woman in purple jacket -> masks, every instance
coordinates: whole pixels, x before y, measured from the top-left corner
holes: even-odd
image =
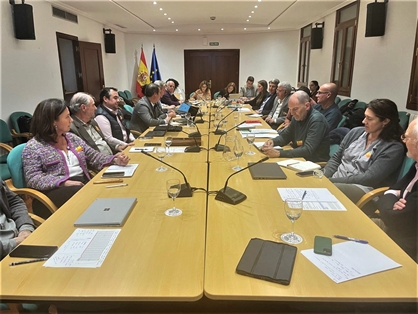
[[[56,99],[47,99],[38,104],[34,112],[31,124],[31,132],[34,137],[25,145],[22,155],[23,168],[27,186],[45,193],[58,208],[70,198],[90,180],[87,166],[100,170],[105,166],[112,164],[126,165],[130,159],[121,152],[113,156],[107,156],[93,149],[77,136],[69,132],[72,118],[64,100]],[[32,205],[35,213],[46,218],[52,214],[39,202],[35,201]]]

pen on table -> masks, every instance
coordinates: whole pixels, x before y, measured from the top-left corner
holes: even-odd
[[[28,260],[21,261],[15,262],[10,263],[9,266],[14,266],[24,264],[32,263],[37,262],[44,261],[48,259],[47,257],[43,258],[40,258]]]
[[[128,184],[115,184],[117,185],[112,185],[106,186],[106,188],[110,188],[121,187],[128,186]]]
[[[335,238],[346,240],[352,241],[364,244],[368,244],[368,241],[354,238],[350,237],[343,236],[339,235],[334,235]]]
[[[303,200],[307,193],[306,189],[303,194],[301,199]]]

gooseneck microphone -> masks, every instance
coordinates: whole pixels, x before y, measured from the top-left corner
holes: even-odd
[[[223,130],[219,130],[219,128],[222,122],[223,121],[230,115],[234,112],[239,110],[237,109],[239,108],[234,108],[233,110],[220,120],[217,127],[214,132],[215,135],[221,135],[226,133],[227,132]]]
[[[236,125],[233,127],[225,131],[225,133],[221,134],[221,135],[218,140],[217,144],[212,148],[216,150],[214,151],[223,151],[224,149],[224,145],[220,144],[220,139],[221,141],[222,136],[226,134],[233,129],[238,127],[238,126],[243,124],[247,121],[242,121],[242,122],[237,125]]]
[[[191,187],[189,183],[187,181],[186,177],[182,171],[171,165],[153,156],[147,152],[143,151],[140,152],[144,154],[147,156],[156,160],[181,173],[184,179],[185,183],[183,184],[181,184],[181,189],[179,194],[178,197],[191,197],[193,196],[193,192]]]
[[[246,199],[246,195],[238,191],[227,186],[230,178],[235,175],[255,165],[263,162],[269,159],[269,157],[264,157],[264,158],[252,164],[247,166],[236,172],[230,175],[226,180],[224,188],[218,191],[216,195],[215,200],[217,200],[230,204],[235,205],[240,203]]]

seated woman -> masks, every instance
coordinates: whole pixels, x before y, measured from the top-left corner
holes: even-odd
[[[64,100],[56,99],[47,99],[38,104],[34,112],[31,125],[31,132],[34,137],[25,145],[22,155],[23,168],[27,186],[45,193],[58,208],[68,200],[90,180],[87,165],[99,170],[110,164],[126,165],[129,161],[129,157],[121,153],[111,156],[105,155],[93,149],[77,136],[69,132],[72,118]],[[39,202],[34,201],[32,205],[35,213],[44,218],[50,217],[51,212]]]
[[[211,96],[211,92],[209,88],[208,87],[207,81],[203,80],[199,85],[199,89],[195,91],[194,95],[190,98],[190,101],[199,100],[207,101],[212,99]]]
[[[245,101],[240,100],[239,102],[246,104],[250,104],[253,110],[258,110],[261,106],[265,98],[266,98],[268,94],[267,85],[268,87],[267,81],[263,80],[260,80],[258,83],[257,93],[256,97],[251,100]]]
[[[338,150],[331,158],[326,165],[324,169],[324,174],[342,191],[355,203],[366,193],[375,188],[391,185],[396,179],[404,158],[405,148],[401,141],[401,137],[403,131],[399,124],[398,112],[396,104],[390,100],[386,99],[375,99],[368,104],[365,112],[364,127],[358,127],[353,129],[344,137]],[[377,207],[370,203],[367,208],[363,208],[364,212],[374,211]]]
[[[309,83],[310,96],[314,101],[316,104],[317,100],[317,93],[319,90],[319,85],[318,81],[314,80]]]
[[[224,89],[219,92],[218,97],[221,97],[226,99],[229,100],[229,94],[234,93],[236,89],[236,86],[234,82],[230,82]]]

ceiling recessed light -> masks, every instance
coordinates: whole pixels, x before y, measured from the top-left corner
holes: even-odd
[[[170,22],[173,24],[174,24],[174,21]]]
[[[164,13],[164,16],[168,15],[166,14],[168,13]]]
[[[154,32],[157,30],[153,29]]]
[[[171,20],[170,16],[169,18],[168,16],[168,20]]]
[[[270,29],[270,27],[267,28]]]
[[[249,19],[245,20],[248,22],[249,22]]]
[[[223,29],[225,28],[221,28],[221,31],[225,30]]]
[[[152,3],[155,5],[158,3],[155,1]]]
[[[201,31],[200,27],[198,30],[199,31]]]
[[[254,8],[258,8],[257,4],[256,6],[255,4]]]
[[[176,29],[176,32],[178,32],[178,29]]]
[[[247,17],[251,18],[253,16],[250,15]]]
[[[246,30],[246,28],[243,29]]]
[[[252,14],[254,14],[254,11],[251,11]]]
[[[158,9],[161,11],[164,9],[160,8]]]
[[[258,2],[261,2],[261,0],[258,0]]]

